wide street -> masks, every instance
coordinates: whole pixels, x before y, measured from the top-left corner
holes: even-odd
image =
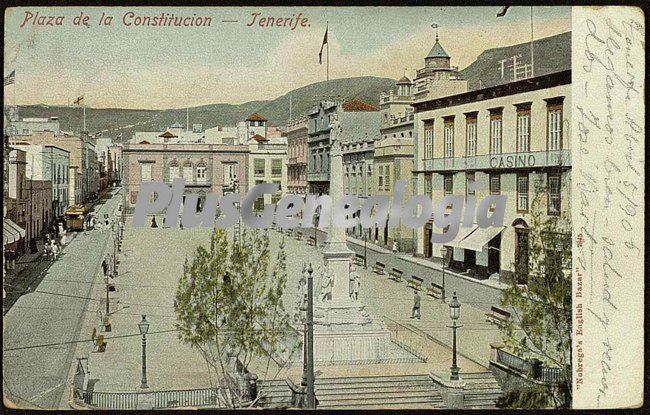
[[[59,259],[48,267],[40,281],[30,287],[28,292],[20,297],[4,316],[3,351],[3,386],[5,394],[5,404],[33,408],[59,408],[65,386],[69,382],[68,373],[75,356],[76,342],[84,340],[79,334],[84,311],[98,299],[90,297],[93,285],[101,280],[101,262],[105,252],[112,247],[109,229],[98,229],[78,234],[64,249]],[[104,213],[114,213],[122,199],[121,193],[113,191],[113,196],[94,207],[99,217],[103,218]]]

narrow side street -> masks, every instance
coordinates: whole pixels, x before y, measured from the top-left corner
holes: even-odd
[[[46,269],[41,266],[20,276],[30,282],[24,286],[29,291],[18,298],[4,316],[3,355],[3,385],[6,399],[5,404],[14,404],[21,407],[53,409],[58,408],[65,385],[69,380],[67,374],[72,363],[82,317],[89,303],[98,300],[89,297],[94,283],[104,283],[101,274],[101,263],[106,251],[110,248],[110,230],[106,229],[89,230],[85,236],[82,231],[66,246],[61,256]],[[121,192],[114,190],[111,197],[95,208],[101,219],[105,213],[113,214],[122,200]]]

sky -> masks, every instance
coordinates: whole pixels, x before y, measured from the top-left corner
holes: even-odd
[[[10,103],[64,105],[83,94],[89,107],[153,109],[180,108],[217,103],[237,104],[255,100],[273,99],[301,86],[326,80],[326,63],[319,64],[318,56],[326,26],[329,30],[330,79],[360,76],[378,76],[396,79],[406,73],[411,77],[424,63],[424,58],[435,42],[435,31],[430,24],[438,23],[440,42],[452,59],[452,66],[467,67],[483,50],[530,41],[530,7],[511,7],[505,17],[496,18],[500,6],[488,7],[322,7],[243,8],[89,7],[13,8],[6,10],[4,76],[16,70],[16,84],[5,87],[6,101]],[[533,9],[534,38],[541,38],[571,30],[571,7],[540,6]],[[131,27],[123,25],[123,16],[130,12],[140,16],[155,16],[165,13],[181,16],[205,16],[213,18],[210,27]],[[249,26],[253,13],[261,13],[259,17],[289,17],[301,13],[308,18],[306,27],[288,28]],[[63,26],[37,25],[36,13],[44,23],[57,21],[46,17],[63,16]],[[112,25],[98,25],[102,12],[113,17]],[[88,17],[88,26],[74,24],[74,18],[82,13]]]

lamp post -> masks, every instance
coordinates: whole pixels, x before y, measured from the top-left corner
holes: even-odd
[[[364,230],[364,269],[367,269],[367,242],[368,234],[370,231],[369,227]]]
[[[317,233],[319,220],[319,216],[320,216],[318,212],[317,211],[314,217],[315,221],[314,228],[314,247],[318,248],[317,241]]]
[[[446,301],[445,277],[445,262],[448,249],[444,244],[441,248],[442,262],[442,282],[441,299],[443,303]]]
[[[149,327],[149,323],[146,319],[146,315],[142,315],[142,319],[138,326],[140,333],[142,336],[142,371],[141,388],[148,388],[146,372],[146,335],[148,332]]]
[[[312,277],[313,270],[311,262],[308,269],[307,288],[307,359],[307,396],[306,409],[316,409],[315,392],[314,384],[315,380],[314,369],[313,329],[313,275]]]
[[[105,309],[106,315],[108,315],[110,311],[109,289],[109,277],[107,272],[104,277],[105,281],[106,289],[106,311]]]
[[[457,357],[456,334],[456,330],[462,326],[458,325],[457,322],[460,316],[460,309],[461,305],[456,296],[456,292],[454,292],[452,299],[449,304],[450,317],[452,321],[452,325],[447,327],[452,328],[452,343],[453,353],[452,360],[451,373],[450,380],[455,381],[459,380],[459,373],[460,369],[457,365]]]

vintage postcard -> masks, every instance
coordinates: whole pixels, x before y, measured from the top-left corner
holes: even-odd
[[[88,410],[181,409],[607,409],[643,406],[645,215],[645,8],[632,6],[489,6],[455,7],[81,7],[9,7],[4,9],[3,204],[3,393],[5,408]]]

